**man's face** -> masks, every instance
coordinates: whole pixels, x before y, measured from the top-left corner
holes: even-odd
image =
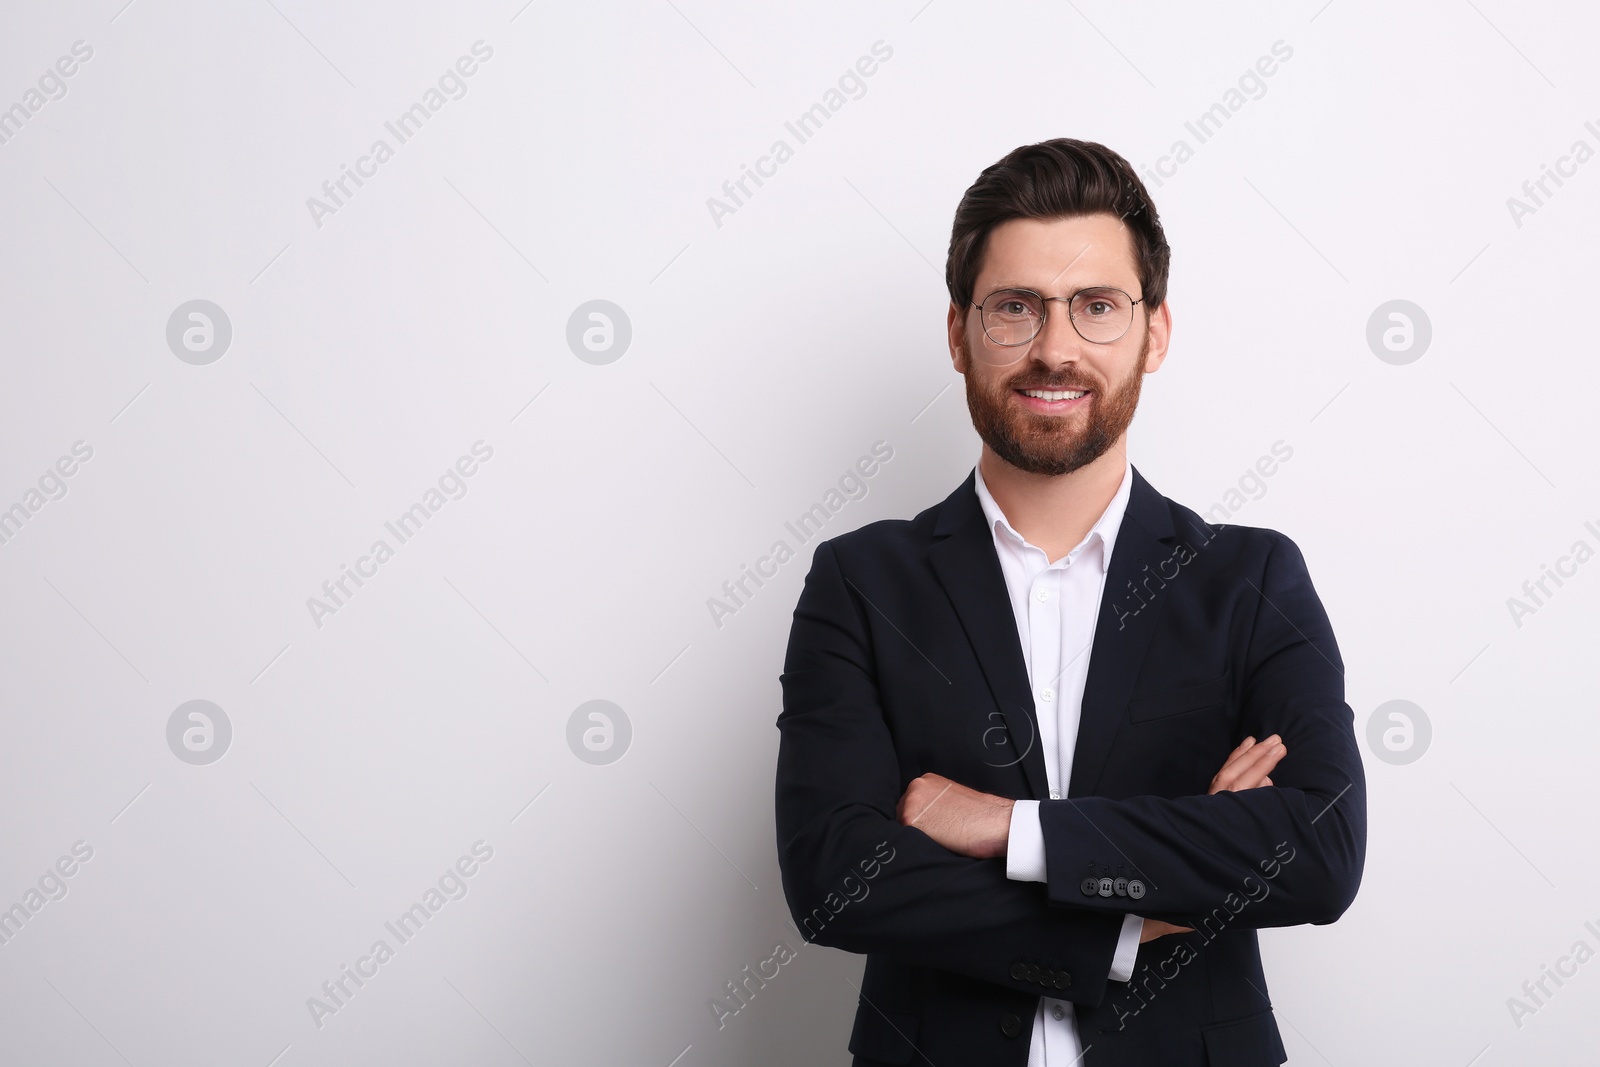
[[[1171,319],[1165,305],[1147,317],[1146,304],[1134,305],[1131,325],[1119,339],[1108,343],[1087,342],[1073,327],[1064,301],[1047,301],[1044,326],[1028,346],[1002,347],[986,337],[978,308],[951,308],[949,326],[952,361],[965,378],[969,410],[979,436],[998,457],[1021,470],[1044,475],[1063,475],[1088,464],[1119,444],[1135,412],[1143,374],[1154,371],[1165,357]],[[1011,219],[991,231],[972,299],[977,304],[999,289],[1028,288],[1045,297],[1070,297],[1084,287],[1111,286],[1142,299],[1130,230],[1113,214],[1098,214],[1048,220]],[[1043,391],[1082,392],[1081,396],[1059,399],[1030,395]]]

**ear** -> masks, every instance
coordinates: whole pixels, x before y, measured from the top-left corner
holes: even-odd
[[[965,331],[967,318],[965,310],[959,308],[952,301],[947,316],[947,337],[953,366],[957,372],[965,375],[968,369]]]
[[[1148,323],[1149,339],[1149,347],[1145,357],[1144,374],[1153,373],[1161,366],[1166,356],[1170,342],[1172,325],[1169,302],[1165,302],[1151,315]]]

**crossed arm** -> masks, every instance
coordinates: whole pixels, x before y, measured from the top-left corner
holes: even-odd
[[[983,793],[931,772],[912,780],[898,802],[896,816],[901,825],[915,827],[954,853],[979,859],[1006,856],[1015,800]],[[1270,774],[1288,750],[1276,733],[1259,742],[1249,736],[1234,749],[1211,782],[1207,794],[1272,786]],[[1193,928],[1146,918],[1139,941],[1143,943],[1171,933],[1191,932]]]
[[[1285,840],[1300,858],[1285,864],[1265,896],[1239,918],[1238,926],[1258,927],[1334,921],[1354,897],[1365,855],[1365,795],[1336,646],[1297,549],[1286,541],[1255,577],[1262,599],[1243,660],[1242,729],[1260,733],[1278,730],[1297,755],[1265,741],[1236,748],[1204,796],[1040,800],[1040,823],[1049,852],[1072,860],[1050,864],[1046,887],[1006,878],[1004,850],[1012,803],[929,775],[906,783],[901,757],[883,713],[868,608],[853,595],[831,543],[819,545],[797,608],[785,664],[775,803],[780,870],[791,913],[806,939],[855,952],[877,954],[1036,994],[1039,987],[1010,976],[1017,961],[1046,960],[1074,976],[1062,999],[1099,1004],[1126,914],[1142,915],[1149,937],[1190,925],[1222,904]],[[1142,900],[1081,895],[1077,859],[1090,860],[1114,848],[1134,862],[1153,889]]]

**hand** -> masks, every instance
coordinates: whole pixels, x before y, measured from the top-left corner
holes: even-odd
[[[1227,791],[1238,791],[1274,785],[1269,775],[1287,751],[1278,734],[1274,734],[1258,742],[1252,737],[1248,737],[1231,753],[1218,773],[1212,780],[1207,795]]]
[[[929,773],[912,780],[898,802],[896,813],[900,824],[915,827],[949,850],[973,858],[991,858],[1006,855],[1013,800],[976,791],[937,774]]]
[[[1141,944],[1169,934],[1193,932],[1193,928],[1175,925],[1159,920],[1144,918],[1139,940]]]

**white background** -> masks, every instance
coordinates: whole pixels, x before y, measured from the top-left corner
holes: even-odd
[[[775,864],[771,795],[782,649],[814,541],[718,628],[706,604],[880,439],[895,453],[826,534],[930,507],[967,475],[978,449],[945,348],[943,262],[954,205],[980,170],[1016,145],[1064,134],[1108,143],[1145,172],[1183,138],[1195,155],[1151,190],[1172,244],[1173,350],[1146,392],[1130,439],[1134,462],[1160,492],[1206,512],[1279,440],[1294,453],[1230,521],[1281,529],[1301,546],[1340,640],[1358,733],[1384,701],[1413,700],[1433,724],[1425,756],[1393,766],[1367,750],[1371,838],[1362,893],[1336,926],[1264,931],[1262,948],[1293,1065],[1592,1063],[1600,963],[1587,963],[1519,1026],[1506,1002],[1600,923],[1593,653],[1600,563],[1585,564],[1518,626],[1506,602],[1600,523],[1591,410],[1597,379],[1590,323],[1600,163],[1588,162],[1518,223],[1506,204],[1600,119],[1592,11],[1543,3],[962,4],[955,0],[750,6],[725,2],[362,4],[101,0],[7,8],[0,32],[0,108],[17,103],[77,40],[94,54],[0,149],[0,509],[17,503],[77,440],[94,453],[0,548],[0,908],[16,903],[79,840],[94,854],[0,951],[0,1062],[73,1065],[614,1064],[843,1064],[860,958],[801,944],[788,923]],[[494,857],[335,1014],[315,1023],[306,1004],[479,839]],[[479,439],[494,457],[334,614],[315,624],[307,604]],[[215,701],[234,728],[223,759],[193,767],[167,747],[167,719],[189,699]],[[181,362],[165,341],[168,316],[193,298],[224,308],[234,339],[209,366]],[[589,699],[613,700],[633,725],[625,757],[594,767],[567,746],[568,717]],[[633,341],[614,363],[584,363],[566,344],[568,316],[594,298],[625,309]],[[1393,366],[1367,346],[1367,317],[1394,298],[1425,309],[1433,341],[1419,360]],[[480,39],[494,54],[406,145],[384,129]],[[784,130],[880,40],[893,54],[805,145]],[[1293,54],[1206,144],[1185,129],[1280,40]],[[708,1002],[782,940],[800,955],[719,1030]],[[718,226],[706,201],[783,136],[795,156]],[[383,137],[396,155],[318,226],[306,202]]]

